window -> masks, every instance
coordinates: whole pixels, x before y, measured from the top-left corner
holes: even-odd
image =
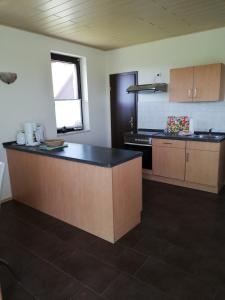
[[[64,133],[72,131],[83,130],[82,104],[81,89],[80,66],[80,60],[79,58],[62,55],[53,53],[51,53],[51,67],[52,71],[53,91],[55,104],[56,124],[58,133]]]

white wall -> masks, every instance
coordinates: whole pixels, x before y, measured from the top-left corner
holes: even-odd
[[[0,39],[1,43],[0,58],[0,71],[9,71],[18,73],[18,80],[9,86],[0,81],[0,161],[6,161],[5,152],[1,144],[3,142],[14,140],[16,132],[21,126],[23,122],[31,120],[39,122],[45,126],[47,137],[51,138],[56,136],[56,131],[52,85],[51,80],[50,57],[50,51],[54,51],[87,57],[87,72],[89,111],[90,119],[90,132],[66,135],[66,140],[70,141],[100,145],[107,145],[108,138],[107,134],[106,119],[107,118],[106,109],[105,60],[105,52],[73,43],[63,41],[2,26],[0,26]],[[10,197],[11,193],[7,171],[4,177],[2,198]]]
[[[160,81],[169,83],[169,69],[173,68],[220,62],[225,63],[225,28],[220,29],[187,35],[139,45],[115,50],[107,52],[107,74],[117,73],[131,71],[138,71],[139,83],[141,84],[153,82],[157,73],[162,73]],[[163,93],[159,94],[139,94],[138,117],[138,124],[139,128],[165,128],[167,115],[188,115],[193,117],[195,130],[207,130],[211,127],[218,131],[225,131],[225,101],[213,103],[169,103],[168,93]]]

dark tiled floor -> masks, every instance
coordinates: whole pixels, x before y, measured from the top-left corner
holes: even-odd
[[[0,267],[0,279],[5,300],[27,300],[31,299],[50,300],[98,300],[102,299],[115,300],[218,300],[225,299],[225,190],[218,195],[147,181],[143,181],[143,192],[144,208],[141,224],[134,229],[114,245],[21,204],[12,201],[3,205],[0,214],[0,257],[6,259],[13,268],[16,274],[16,279],[11,275],[5,267]]]

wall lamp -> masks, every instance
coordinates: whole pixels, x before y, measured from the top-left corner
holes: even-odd
[[[0,80],[4,82],[5,83],[10,84],[14,82],[17,78],[17,74],[16,73],[8,72],[0,72]]]

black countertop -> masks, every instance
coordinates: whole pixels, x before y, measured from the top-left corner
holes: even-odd
[[[225,132],[212,132],[212,133],[201,131],[196,131],[194,134],[190,135],[183,135],[164,133],[164,130],[160,129],[141,129],[134,132],[126,132],[124,135],[124,141],[126,142],[139,140],[144,142],[144,139],[146,144],[149,139],[149,138],[168,139],[180,140],[189,141],[193,141],[210,142],[217,143],[221,142],[225,140]]]
[[[225,134],[215,133],[210,134],[204,133],[199,133],[191,135],[186,135],[186,136],[171,134],[164,133],[162,132],[163,133],[159,133],[156,135],[152,136],[152,138],[161,139],[172,139],[176,140],[193,141],[206,142],[219,143],[225,140]]]
[[[110,168],[118,165],[138,157],[142,156],[142,152],[133,151],[127,150],[102,147],[89,145],[72,143],[65,143],[69,146],[61,150],[55,150],[51,151],[45,150],[40,149],[39,146],[24,146],[18,145],[14,142],[3,143],[4,148],[10,149],[37,154],[43,155],[51,157],[73,161],[105,167]]]

